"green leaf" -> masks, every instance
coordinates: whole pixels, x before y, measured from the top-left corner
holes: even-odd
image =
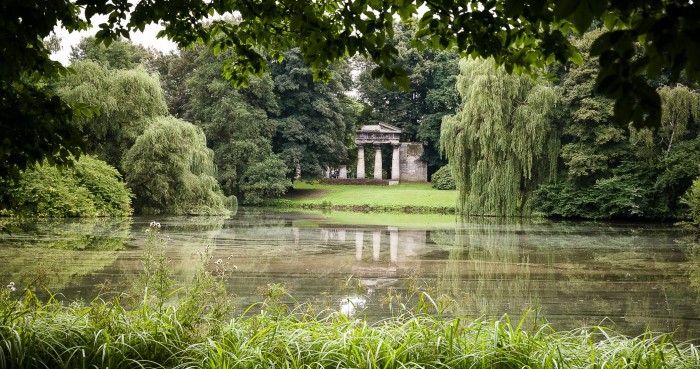
[[[603,16],[602,18],[605,28],[611,31],[619,27],[622,23],[619,17],[619,16],[612,12],[606,12]]]
[[[582,34],[587,31],[591,24],[594,17],[594,15],[587,7],[583,6],[579,6],[574,13],[571,14],[568,18],[574,25],[578,32]]]
[[[580,5],[582,1],[576,0],[560,0],[556,2],[554,9],[554,14],[557,19],[565,19],[571,15]]]

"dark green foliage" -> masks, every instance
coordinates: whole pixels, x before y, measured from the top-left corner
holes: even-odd
[[[664,161],[659,164],[658,175],[656,178],[655,189],[660,199],[660,205],[668,216],[675,217],[684,217],[685,209],[679,205],[679,199],[686,192],[693,182],[694,179],[700,176],[700,136],[691,140],[677,142],[668,153]]]
[[[206,147],[206,137],[199,128],[189,123],[170,117],[155,118],[125,155],[123,166],[127,183],[135,194],[134,207],[136,212],[144,214],[193,215],[209,215],[228,214],[227,206],[232,202],[222,194],[214,175],[213,152]]]
[[[455,190],[456,186],[452,171],[452,170],[449,164],[442,167],[433,174],[431,178],[432,187],[441,190]]]
[[[279,97],[280,112],[275,116],[277,124],[273,145],[275,151],[290,169],[290,179],[298,165],[301,170],[301,178],[306,179],[320,178],[324,169],[344,164],[348,158],[346,145],[346,140],[355,128],[344,119],[348,116],[344,111],[347,107],[344,94],[349,86],[349,67],[344,64],[335,64],[333,77],[327,84],[315,83],[312,70],[306,66],[299,50],[292,50],[285,53],[285,59],[280,63],[274,64],[271,73],[274,83],[275,94]]]
[[[603,23],[608,30],[595,39],[591,53],[599,58],[600,69],[596,74],[596,90],[616,100],[614,109],[616,120],[623,125],[633,119],[637,127],[658,126],[661,118],[660,98],[643,76],[657,77],[665,67],[673,84],[683,72],[691,82],[700,80],[700,50],[697,46],[700,12],[700,3],[687,1],[645,1],[553,0],[530,3],[512,0],[482,1],[398,1],[364,0],[349,3],[306,0],[285,2],[263,1],[186,1],[182,2],[144,1],[134,4],[128,0],[29,1],[11,0],[0,3],[0,66],[0,131],[11,134],[15,139],[2,141],[0,148],[0,176],[17,178],[19,171],[45,158],[54,163],[66,162],[79,155],[83,145],[79,132],[70,124],[74,114],[82,114],[84,107],[68,104],[44,84],[65,72],[65,68],[49,59],[49,50],[42,42],[58,24],[71,31],[87,28],[92,19],[104,19],[94,37],[107,46],[150,24],[160,24],[165,28],[161,33],[185,48],[196,42],[205,43],[216,52],[231,50],[232,54],[224,65],[224,75],[239,85],[247,85],[249,75],[262,75],[269,67],[268,60],[279,62],[287,50],[297,46],[301,58],[311,67],[314,79],[330,80],[332,63],[349,55],[362,55],[378,65],[371,72],[373,77],[408,88],[410,83],[407,71],[396,63],[397,47],[386,41],[394,35],[394,19],[399,18],[404,22],[418,15],[419,6],[423,5],[413,45],[419,48],[457,49],[462,56],[491,57],[509,73],[514,71],[536,76],[549,61],[581,63],[580,51],[564,36],[573,28],[583,33],[594,21]],[[635,40],[643,40],[640,58],[635,51]],[[235,14],[236,22],[224,18]]]
[[[81,133],[72,122],[74,115],[81,115],[83,106],[71,105],[57,96],[50,83],[67,72],[61,63],[49,59],[50,50],[42,40],[48,37],[59,21],[64,28],[71,30],[83,29],[87,25],[79,18],[79,9],[74,3],[62,0],[32,1],[11,0],[0,2],[0,119],[0,131],[3,137],[0,141],[0,178],[16,180],[20,177],[20,172],[34,165],[40,165],[46,160],[50,164],[66,164],[78,157],[84,148],[84,142]],[[0,204],[7,202],[4,195],[0,200]]]
[[[266,188],[273,183],[286,183],[286,170],[278,170],[266,173],[265,183],[255,184],[243,177],[251,168],[269,161],[273,154],[271,142],[277,124],[268,115],[279,112],[277,97],[274,95],[272,79],[267,75],[259,78],[251,78],[248,88],[235,88],[221,76],[220,65],[226,58],[228,53],[215,56],[210,50],[202,48],[197,50],[196,59],[191,56],[177,64],[169,57],[172,65],[182,65],[165,80],[171,84],[171,78],[186,79],[189,95],[186,99],[186,107],[179,107],[183,115],[201,127],[207,137],[207,146],[214,151],[214,161],[218,170],[215,176],[225,194],[238,196],[242,203],[247,203],[266,193],[278,195],[276,190],[266,191],[261,189]],[[186,70],[193,70],[193,74],[187,78],[177,76]],[[247,196],[247,189],[257,193]],[[190,67],[184,67],[187,61],[191,62]],[[185,96],[179,95],[180,100]]]
[[[158,56],[151,61],[153,68],[158,71],[163,91],[164,98],[167,104],[169,113],[178,118],[188,120],[195,120],[190,115],[192,108],[191,104],[192,94],[192,89],[188,81],[199,68],[203,68],[198,58],[201,53],[201,47],[181,49],[176,53],[174,52],[167,54]],[[219,72],[218,77],[222,78]]]
[[[614,101],[596,95],[593,79],[598,69],[597,62],[586,55],[582,66],[573,66],[567,71],[559,71],[564,105],[558,111],[558,119],[562,127],[562,143],[561,156],[563,167],[558,184],[541,188],[536,194],[536,206],[544,215],[601,219],[606,218],[672,218],[683,217],[685,210],[679,203],[679,199],[686,191],[694,178],[700,175],[700,142],[697,137],[700,130],[697,124],[700,113],[700,94],[682,85],[672,87],[666,86],[659,89],[662,104],[661,115],[661,125],[657,131],[616,125],[614,114]],[[574,45],[586,54],[603,31],[598,29],[571,40]]]
[[[655,218],[659,216],[660,210],[656,201],[657,194],[654,188],[654,173],[646,171],[646,167],[633,163],[625,163],[613,171],[613,175],[607,178],[599,179],[592,186],[578,187],[570,182],[562,182],[557,184],[541,186],[534,194],[533,207],[549,216],[575,218],[604,219]]]
[[[47,163],[22,173],[18,182],[14,183],[4,183],[4,189],[8,194],[10,207],[3,212],[9,215],[15,215],[45,217],[83,217],[106,216],[127,216],[131,214],[131,193],[120,180],[121,176],[116,169],[104,162],[89,156],[82,156],[73,167],[60,169]]]
[[[284,162],[275,155],[273,155],[260,162],[254,163],[247,168],[243,178],[242,190],[244,198],[242,202],[246,204],[258,204],[267,198],[277,198],[285,194],[288,189],[292,187],[292,183],[286,176],[290,169],[286,166]]]

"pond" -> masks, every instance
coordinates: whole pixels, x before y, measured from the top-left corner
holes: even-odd
[[[161,222],[160,234],[166,237],[166,251],[178,281],[186,284],[203,264],[200,255],[208,249],[213,258],[205,263],[211,271],[222,271],[238,313],[261,299],[269,285],[281,285],[297,302],[375,320],[401,313],[401,308],[412,309],[422,296],[424,303],[447,308],[445,314],[462,314],[472,317],[499,317],[505,313],[517,320],[528,310],[561,330],[593,325],[608,325],[625,334],[636,335],[647,329],[659,332],[675,332],[676,339],[700,339],[700,247],[689,233],[671,225],[533,220],[473,219],[458,220],[448,215],[283,212],[255,209],[241,209],[231,218],[159,218],[55,220],[0,220],[10,232],[0,234],[0,284],[45,277],[52,291],[67,299],[92,299],[102,291],[126,289],[143,268],[142,259],[146,245],[145,231],[152,220]]]

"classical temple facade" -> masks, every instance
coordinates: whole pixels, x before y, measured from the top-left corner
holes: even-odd
[[[393,146],[390,184],[397,184],[400,180],[409,181],[427,181],[427,163],[419,158],[423,155],[423,146],[419,143],[400,143],[400,136],[402,131],[397,127],[384,123],[380,123],[375,125],[366,125],[356,132],[355,142],[358,146],[357,179],[365,178],[365,160],[364,153],[365,145],[372,145],[375,151],[374,176],[375,179],[382,179],[382,157],[381,146],[387,144]]]

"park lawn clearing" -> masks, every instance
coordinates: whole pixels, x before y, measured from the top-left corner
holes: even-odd
[[[432,212],[445,213],[454,213],[458,191],[440,190],[432,188],[430,183],[403,183],[393,186],[345,185],[336,185],[300,182],[296,181],[293,189],[285,198],[285,205],[290,205],[294,207],[315,208],[332,208],[338,210],[371,211],[395,211],[428,213]]]

